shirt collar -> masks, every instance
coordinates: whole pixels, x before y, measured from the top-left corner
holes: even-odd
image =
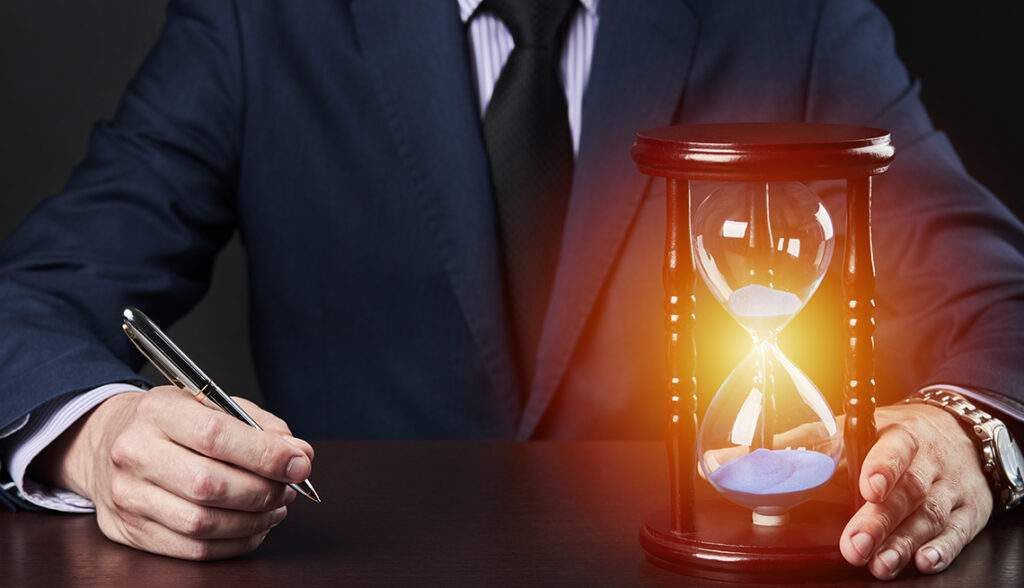
[[[465,23],[469,21],[483,0],[457,0],[459,8],[461,21]],[[590,15],[596,15],[598,7],[599,0],[577,0]]]

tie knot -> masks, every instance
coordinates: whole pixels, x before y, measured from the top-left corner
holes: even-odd
[[[555,38],[577,0],[484,0],[480,8],[491,12],[501,20],[509,30],[517,48],[534,47],[549,47],[553,45]]]

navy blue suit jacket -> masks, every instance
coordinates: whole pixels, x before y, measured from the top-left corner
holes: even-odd
[[[661,272],[665,220],[664,184],[639,174],[628,154],[636,130],[676,123],[731,121],[819,121],[878,126],[892,131],[898,154],[890,171],[875,181],[874,227],[877,274],[879,401],[891,401],[933,381],[971,386],[1008,400],[1020,397],[1024,343],[1024,242],[1020,223],[964,171],[944,135],[932,128],[912,80],[895,55],[889,26],[872,4],[848,1],[790,3],[604,0],[583,111],[582,136],[558,269],[533,382],[518,382],[509,340],[494,211],[466,36],[453,0],[299,2],[172,0],[163,36],[127,90],[115,119],[96,126],[86,159],[75,171],[65,191],[40,206],[3,246],[0,268],[0,427],[52,398],[114,381],[133,381],[141,359],[119,329],[120,308],[135,305],[168,326],[202,297],[217,252],[237,229],[248,255],[252,347],[266,404],[305,438],[564,438],[659,437],[663,429],[664,347]],[[816,185],[842,233],[844,207],[841,184]],[[710,396],[718,382],[705,382],[701,393]]]

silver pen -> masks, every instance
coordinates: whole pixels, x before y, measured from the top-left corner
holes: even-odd
[[[126,307],[123,311],[123,330],[145,357],[173,384],[180,388],[190,390],[199,402],[207,399],[220,409],[232,416],[259,430],[264,430],[195,364],[177,345],[166,336],[161,329],[142,312],[132,307]],[[321,503],[320,498],[307,479],[302,482],[288,484],[294,489],[314,502]]]

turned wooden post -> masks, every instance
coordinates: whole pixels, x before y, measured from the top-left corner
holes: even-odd
[[[847,463],[851,512],[855,512],[865,503],[859,491],[859,479],[864,459],[876,437],[874,414],[876,405],[874,371],[874,346],[873,337],[875,326],[873,297],[875,280],[871,234],[871,176],[848,179],[847,186],[847,217],[843,272],[844,318],[844,369],[845,381],[844,392],[845,420],[844,441]]]
[[[666,362],[668,373],[666,405],[668,414],[666,436],[669,464],[671,526],[673,531],[686,532],[693,529],[693,512],[697,454],[697,422],[696,349],[693,331],[695,320],[695,269],[691,246],[690,208],[691,200],[688,181],[668,178],[667,182],[667,221],[663,278],[665,291],[666,329]]]

